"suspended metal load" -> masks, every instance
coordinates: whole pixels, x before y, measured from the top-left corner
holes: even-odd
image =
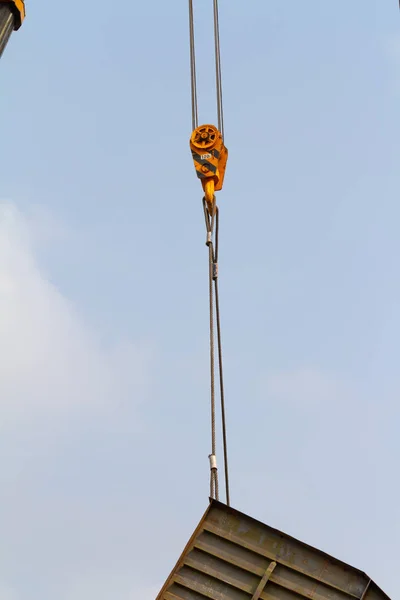
[[[364,573],[324,553],[225,505],[212,500],[178,562],[156,600],[379,600],[390,600],[386,594]]]
[[[1,57],[13,31],[19,29],[25,17],[25,4],[23,0],[0,0],[0,57]]]

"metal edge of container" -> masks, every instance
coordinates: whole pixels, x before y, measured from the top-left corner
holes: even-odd
[[[162,597],[172,581],[175,574],[180,568],[184,563],[185,556],[187,555],[199,533],[202,529],[205,521],[212,507],[215,503],[220,504],[217,501],[210,499],[210,502],[198,525],[190,538],[183,551],[175,566],[171,572],[164,585],[155,600],[162,600]]]
[[[322,558],[333,562],[337,565],[349,570],[358,575],[365,578],[369,582],[360,600],[362,600],[367,597],[367,592],[373,590],[378,593],[381,600],[391,600],[387,595],[365,572],[346,563],[336,558],[331,555],[266,524],[235,509],[211,498],[209,504],[199,523],[191,536],[175,566],[171,572],[155,600],[162,600],[165,593],[174,581],[175,576],[180,569],[184,566],[186,558],[194,546],[196,539],[203,530],[208,516],[213,509],[219,509],[239,518],[248,520],[259,526],[267,529],[272,533],[283,537],[287,540],[300,545],[305,549],[317,554]]]

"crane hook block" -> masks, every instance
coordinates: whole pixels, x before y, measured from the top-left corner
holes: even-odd
[[[25,17],[25,4],[24,0],[0,0],[0,6],[8,5],[10,8],[10,12],[12,12],[14,16],[14,29],[17,30],[20,28]]]
[[[215,209],[215,197],[214,192],[222,189],[228,156],[228,151],[224,144],[222,135],[218,129],[212,125],[203,125],[196,128],[191,135],[190,146],[194,162],[196,173],[202,184],[209,213],[212,215]]]

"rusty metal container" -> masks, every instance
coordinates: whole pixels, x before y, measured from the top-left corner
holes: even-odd
[[[386,594],[364,573],[326,554],[225,505],[212,500],[209,506],[178,562],[156,600],[338,600],[390,600]]]

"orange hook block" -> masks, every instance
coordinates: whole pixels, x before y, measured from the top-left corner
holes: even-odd
[[[0,7],[7,5],[14,16],[14,30],[19,29],[25,17],[25,0],[0,0]]]
[[[190,146],[197,175],[201,181],[205,196],[209,213],[213,215],[215,208],[215,196],[214,192],[222,189],[228,156],[228,151],[223,142],[222,135],[216,127],[212,125],[203,125],[196,128],[191,135]]]

